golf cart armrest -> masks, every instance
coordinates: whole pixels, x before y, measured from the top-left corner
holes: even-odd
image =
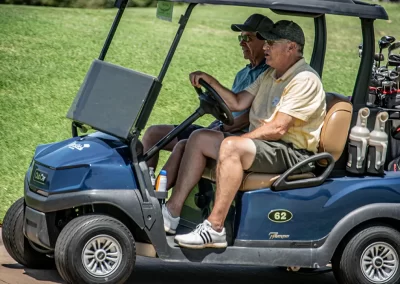
[[[319,153],[308,158],[295,165],[295,166],[289,169],[284,173],[272,184],[271,189],[275,191],[287,190],[297,188],[312,187],[321,185],[328,177],[332,171],[335,165],[335,161],[332,155],[326,152],[322,152],[324,153]],[[298,180],[288,181],[288,177],[294,174],[298,170],[302,167],[312,162],[316,162],[323,159],[327,160],[327,165],[321,175],[317,177]]]

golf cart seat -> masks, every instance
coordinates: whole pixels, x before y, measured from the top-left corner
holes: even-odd
[[[340,158],[346,144],[352,116],[352,106],[347,97],[336,93],[326,93],[326,100],[327,112],[321,133],[318,153],[325,153],[310,157],[308,160],[315,158],[318,167],[325,168],[326,173],[323,179],[317,178],[313,172],[294,174],[289,174],[301,164],[307,164],[302,162],[297,165],[293,168],[288,170],[284,173],[270,174],[251,172],[245,172],[239,191],[250,191],[273,186],[274,182],[283,177],[288,181],[295,181],[304,180],[304,182],[296,182],[295,186],[283,186],[276,190],[314,186],[323,182],[328,177],[330,172],[333,168],[334,163]],[[216,181],[216,164],[215,160],[208,160],[206,169],[203,173],[203,178]],[[310,182],[312,180],[315,182]]]

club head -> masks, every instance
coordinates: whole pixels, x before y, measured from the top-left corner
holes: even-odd
[[[376,53],[374,56],[374,60],[377,61],[384,61],[384,55],[382,54]]]
[[[381,50],[389,47],[391,43],[387,41],[383,40],[379,40],[378,44],[380,49],[381,49]]]
[[[399,73],[397,71],[394,70],[390,71],[389,76],[389,77],[391,80],[395,80],[399,77]]]
[[[395,71],[396,71],[400,73],[400,65],[395,67]]]
[[[381,66],[383,67],[379,67],[376,71],[376,74],[386,77],[389,76],[389,72],[386,66]]]
[[[394,42],[396,40],[395,37],[391,36],[384,36],[380,39],[383,41],[389,42],[390,44]]]
[[[360,59],[362,56],[363,44],[361,43],[358,48],[359,48],[358,52],[359,54]]]
[[[380,86],[382,83],[381,82],[385,80],[385,76],[380,74],[376,74],[375,77],[376,80],[380,82]]]

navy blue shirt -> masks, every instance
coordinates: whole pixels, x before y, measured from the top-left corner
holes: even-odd
[[[252,68],[251,64],[247,64],[244,68],[237,73],[234,82],[232,86],[232,92],[236,94],[244,90],[256,80],[258,76],[268,69],[269,66],[264,62],[266,61],[261,61],[260,64]],[[237,112],[232,112],[233,116],[236,117],[243,113],[244,113],[249,110],[245,110]]]
[[[237,73],[231,91],[236,94],[244,90],[256,80],[258,76],[268,69],[269,66],[265,63],[265,59],[264,60],[260,62],[260,64],[252,68],[251,64],[247,64],[244,68]],[[236,112],[232,112],[232,114],[235,118],[246,112],[248,112],[248,109],[246,110]],[[247,132],[249,130],[247,129],[242,129]]]

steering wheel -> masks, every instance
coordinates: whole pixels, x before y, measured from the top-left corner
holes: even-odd
[[[234,118],[230,110],[224,101],[218,93],[206,82],[202,79],[200,79],[199,82],[201,86],[205,88],[206,92],[203,92],[201,88],[194,87],[196,91],[199,96],[201,103],[203,102],[202,106],[206,112],[211,114],[217,119],[221,121],[227,125],[233,125],[234,121]]]

